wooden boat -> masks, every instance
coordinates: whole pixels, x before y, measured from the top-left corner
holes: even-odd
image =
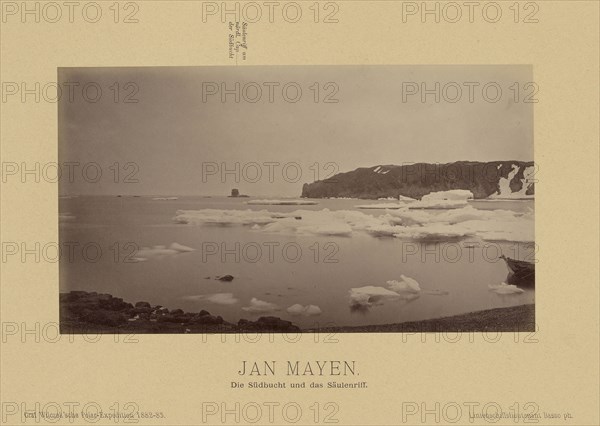
[[[529,282],[534,283],[535,279],[535,264],[531,262],[523,261],[514,259],[501,255],[500,257],[505,261],[509,270],[512,274],[511,281],[520,282]]]

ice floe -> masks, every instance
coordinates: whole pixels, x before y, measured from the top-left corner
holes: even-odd
[[[371,286],[366,286],[362,287],[349,289],[350,306],[369,306],[381,304],[387,299],[394,300],[401,298],[399,294],[383,287]]]
[[[250,306],[242,307],[242,310],[252,313],[264,313],[276,311],[280,310],[279,306],[275,304],[257,299],[258,298],[252,298],[250,302]]]
[[[198,225],[207,224],[230,225],[252,225],[257,224],[262,225],[274,222],[278,219],[289,217],[290,215],[263,210],[259,211],[247,210],[231,210],[209,209],[203,209],[201,210],[178,210],[173,220],[178,223]]]
[[[519,294],[524,292],[524,290],[517,287],[517,286],[504,283],[499,283],[501,284],[496,284],[488,285],[488,288],[492,291],[498,294],[504,295],[509,294]]]
[[[420,201],[416,201],[408,207],[412,209],[450,209],[461,208],[467,206],[468,200],[474,198],[473,194],[467,190],[450,190],[446,191],[433,192],[422,197]]]
[[[250,226],[254,232],[276,233],[288,235],[327,236],[340,236],[349,237],[361,232],[379,237],[385,236],[425,241],[432,240],[452,240],[467,237],[476,237],[490,241],[503,241],[530,242],[534,241],[534,212],[522,213],[506,210],[479,210],[470,205],[448,210],[418,210],[407,207],[386,211],[384,215],[376,216],[355,210],[298,210],[288,213],[246,210],[222,210],[214,209],[192,210],[179,210],[174,218],[175,222],[196,225],[243,225]]]
[[[395,280],[387,281],[388,287],[392,290],[398,293],[419,293],[421,290],[420,286],[418,282],[412,278],[408,277],[404,275],[401,275],[401,280],[399,281]]]
[[[322,312],[319,306],[314,305],[310,305],[304,306],[300,304],[295,304],[285,309],[289,314],[294,315],[313,316],[320,315]]]
[[[238,303],[238,299],[234,297],[232,293],[217,293],[213,294],[205,295],[187,296],[183,298],[187,300],[198,301],[203,301],[205,300],[215,304],[226,305],[230,305]]]
[[[380,203],[378,204],[369,204],[357,205],[354,207],[361,209],[400,209],[406,207],[406,204],[394,203]]]
[[[179,254],[194,251],[196,250],[192,248],[182,245],[178,243],[174,242],[169,247],[162,245],[156,245],[152,247],[144,247],[137,251],[134,259],[139,262],[140,261],[145,261],[151,258],[161,258],[167,256],[171,256]]]

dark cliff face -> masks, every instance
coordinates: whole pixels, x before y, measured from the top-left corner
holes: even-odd
[[[419,163],[403,165],[392,165],[361,168],[345,173],[340,173],[327,179],[303,185],[302,197],[311,198],[345,197],[371,199],[392,197],[396,198],[400,195],[418,199],[431,192],[462,189],[471,191],[477,199],[486,198],[493,194],[499,194],[501,179],[510,179],[508,185],[512,193],[520,192],[524,185],[523,181],[525,172],[528,167],[530,173],[534,171],[534,162],[516,161],[472,162],[462,161],[453,163],[441,164]],[[534,195],[533,183],[526,182],[525,195]]]

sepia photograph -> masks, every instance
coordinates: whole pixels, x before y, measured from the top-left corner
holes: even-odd
[[[0,2],[0,282],[0,424],[12,425],[358,425],[600,425],[599,314],[600,74],[599,1],[283,1],[1,1]]]
[[[535,276],[533,122],[535,91],[531,66],[343,66],[60,68],[60,86],[81,88],[84,97],[61,97],[58,114],[60,182],[59,195],[60,267],[60,319],[62,332],[208,333],[250,330],[283,332],[530,331],[534,329]]]

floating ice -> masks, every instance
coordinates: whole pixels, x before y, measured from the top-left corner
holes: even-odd
[[[424,210],[412,210],[404,209],[388,213],[390,223],[401,223],[408,226],[400,228],[395,236],[402,238],[424,239],[436,237],[441,238],[454,238],[470,236],[476,236],[489,241],[506,241],[529,242],[534,241],[534,218],[531,213],[522,214],[506,210],[478,210],[469,205],[460,209],[445,211],[441,213]]]
[[[475,235],[475,232],[456,225],[452,225],[441,223],[433,223],[426,226],[398,227],[398,230],[392,235],[397,238],[410,239],[421,241],[430,241],[451,240],[455,240]]]
[[[294,315],[312,316],[319,315],[322,313],[321,309],[315,305],[309,305],[305,306],[298,304],[294,304],[286,309],[289,314]]]
[[[276,233],[293,236],[298,235],[315,236],[340,236],[349,237],[361,231],[375,236],[386,236],[423,241],[431,240],[458,239],[465,237],[477,237],[490,241],[510,241],[529,242],[534,241],[534,218],[532,213],[524,214],[506,210],[479,210],[469,205],[451,210],[417,210],[409,208],[412,203],[402,208],[386,211],[385,215],[377,216],[354,210],[298,210],[288,213],[246,210],[220,210],[214,209],[192,210],[178,210],[174,218],[174,222],[198,225],[249,225],[255,232]]]
[[[166,256],[170,256],[182,253],[194,251],[196,250],[192,248],[182,245],[178,243],[174,242],[168,248],[163,245],[156,245],[152,247],[144,247],[136,252],[136,256],[134,259],[139,262],[148,260],[150,258],[161,258]]]
[[[183,299],[194,301],[203,301],[205,300],[216,304],[225,305],[230,305],[238,303],[238,299],[234,297],[232,293],[217,293],[213,294],[205,295],[187,296]]]
[[[363,287],[350,289],[350,305],[353,306],[367,306],[366,307],[374,305],[382,304],[384,300],[389,299],[393,300],[400,298],[399,294],[383,287],[369,286],[365,286]]]
[[[422,201],[443,200],[462,200],[473,199],[474,197],[471,191],[465,190],[450,190],[444,191],[433,192],[423,196],[421,199]]]
[[[243,225],[266,224],[274,222],[279,218],[289,217],[290,215],[286,214],[271,212],[264,210],[259,211],[247,210],[231,210],[209,209],[204,209],[200,210],[178,210],[173,220],[178,223],[198,225],[207,224],[230,225]]]
[[[405,204],[393,203],[382,203],[378,204],[371,204],[357,205],[354,207],[361,209],[398,209],[406,207],[406,205]]]
[[[507,284],[505,283],[500,283],[502,284],[498,284],[488,285],[488,288],[492,291],[498,294],[504,295],[507,294],[519,294],[524,292],[525,291],[521,289],[514,285]]]
[[[298,200],[294,199],[290,200],[271,200],[265,199],[261,200],[260,199],[256,200],[251,200],[246,203],[249,205],[315,205],[319,203],[311,200]]]
[[[189,252],[194,251],[196,250],[192,248],[187,246],[182,245],[178,243],[175,242],[171,244],[169,248],[178,252]]]
[[[246,307],[242,307],[242,310],[252,313],[263,313],[277,311],[281,309],[275,304],[257,299],[253,297],[250,302],[250,306]]]
[[[418,282],[412,278],[408,277],[404,275],[401,275],[401,281],[393,280],[391,281],[387,281],[388,287],[392,290],[398,293],[419,293],[421,290],[420,286]]]
[[[467,206],[467,200],[474,198],[472,193],[467,190],[451,190],[445,191],[433,192],[422,197],[420,201],[416,201],[408,207],[412,209],[450,209],[461,208]]]
[[[401,195],[399,195],[398,198],[399,201],[412,202],[416,201],[416,199],[409,197]]]

